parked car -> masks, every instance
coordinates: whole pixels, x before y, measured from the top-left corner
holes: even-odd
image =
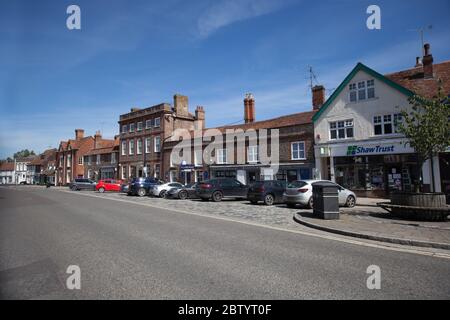
[[[73,181],[74,182],[69,183],[69,188],[74,191],[85,190],[90,190],[94,191],[96,187],[96,182],[90,179],[78,178]]]
[[[128,193],[129,189],[129,183],[125,182],[123,182],[120,187],[120,192],[123,193]]]
[[[97,184],[95,189],[101,193],[108,191],[119,192],[121,188],[122,182],[121,180],[105,179],[104,180],[100,180]]]
[[[130,195],[137,195],[142,197],[148,195],[149,193],[150,188],[161,183],[159,180],[151,177],[146,177],[148,178],[133,178],[130,183],[128,187],[128,191],[127,194]]]
[[[215,202],[219,202],[224,198],[232,198],[245,199],[247,198],[248,186],[244,185],[239,181],[233,178],[215,178],[217,179],[212,179],[199,183],[196,188],[196,193],[199,198],[205,201],[210,199]]]
[[[18,184],[22,185],[28,185],[28,182],[27,181],[23,181]]]
[[[195,184],[189,184],[185,186],[181,187],[174,187],[167,191],[165,195],[166,198],[173,199],[182,199],[180,200],[189,199],[193,199],[197,197],[196,194],[196,189],[197,183],[193,183]]]
[[[256,204],[260,201],[264,202],[264,204],[269,206],[274,204],[283,202],[283,195],[286,189],[286,185],[287,185],[285,181],[271,180],[265,181],[259,181],[255,182],[249,187],[248,191],[247,198],[252,204]]]
[[[168,183],[157,185],[152,186],[149,191],[150,195],[156,196],[157,197],[161,197],[161,198],[165,197],[166,192],[170,190],[172,188],[183,188],[183,186],[181,183],[173,182],[172,183]]]
[[[301,180],[299,181],[294,181],[288,184],[285,192],[283,196],[283,200],[287,205],[289,207],[294,207],[298,204],[309,208],[313,208],[313,199],[312,184],[318,182],[324,181],[325,180]],[[352,207],[356,206],[356,195],[351,191],[342,187],[342,186],[335,184],[338,188],[338,195],[339,205],[343,206]],[[325,182],[329,182],[334,183],[330,181]]]

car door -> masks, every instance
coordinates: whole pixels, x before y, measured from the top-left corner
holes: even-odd
[[[221,179],[217,182],[219,182],[220,189],[222,190],[223,194],[224,197],[234,196],[233,191],[233,186],[230,179]]]
[[[344,205],[346,201],[347,195],[344,188],[341,186],[337,184],[336,184],[338,191],[338,199],[339,205]]]
[[[247,197],[247,186],[246,186],[237,180],[231,180],[233,197],[234,196],[241,197]]]
[[[286,188],[286,183],[282,181],[274,181],[273,184],[273,188],[275,196],[275,200],[278,202],[281,202],[283,197],[283,194]]]

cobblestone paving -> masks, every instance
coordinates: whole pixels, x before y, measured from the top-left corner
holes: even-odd
[[[122,193],[107,193],[101,194],[97,192],[88,192],[94,195],[103,197],[121,199],[138,203],[145,203],[156,207],[208,215],[212,215],[242,220],[250,222],[298,230],[306,230],[310,232],[315,230],[302,226],[293,220],[294,213],[312,213],[312,210],[300,207],[294,208],[289,208],[283,204],[278,204],[271,206],[267,206],[263,204],[254,205],[247,201],[242,200],[226,199],[216,203],[211,201],[205,202],[198,199],[189,199],[185,200],[171,199],[165,199],[154,197],[146,197],[128,196]],[[351,213],[357,210],[367,210],[371,212],[377,212],[381,213],[383,209],[371,207],[358,207],[356,208],[341,208],[341,213]]]

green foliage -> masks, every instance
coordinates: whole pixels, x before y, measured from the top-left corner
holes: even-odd
[[[450,144],[450,105],[447,97],[445,99],[439,91],[438,96],[432,99],[428,99],[418,96],[413,96],[408,99],[413,108],[409,113],[404,110],[401,112],[402,116],[402,121],[398,126],[399,132],[403,134],[409,139],[408,144],[415,149],[418,154],[422,164],[433,156],[441,152],[444,152]]]
[[[20,151],[14,153],[13,159],[22,158],[35,155],[35,152],[32,150],[25,149]]]

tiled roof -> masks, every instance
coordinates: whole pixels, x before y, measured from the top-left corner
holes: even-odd
[[[101,139],[103,140],[99,141],[100,147],[91,150],[85,155],[109,154],[107,153],[118,152],[119,148],[119,140],[111,140]]]
[[[433,69],[434,77],[429,79],[425,79],[422,66],[385,75],[387,78],[410,90],[417,94],[427,98],[431,98],[437,94],[439,85],[441,85],[444,95],[446,96],[450,95],[450,61],[445,61],[445,62],[433,64]]]
[[[251,123],[235,125],[219,127],[217,129],[221,130],[230,129],[238,129],[238,128],[246,130],[249,129],[264,129],[278,128],[296,125],[312,123],[312,118],[317,111],[309,111],[305,112],[297,113],[266,120],[258,121]]]
[[[14,171],[14,163],[12,162],[2,162],[4,163],[0,163],[0,171]]]

